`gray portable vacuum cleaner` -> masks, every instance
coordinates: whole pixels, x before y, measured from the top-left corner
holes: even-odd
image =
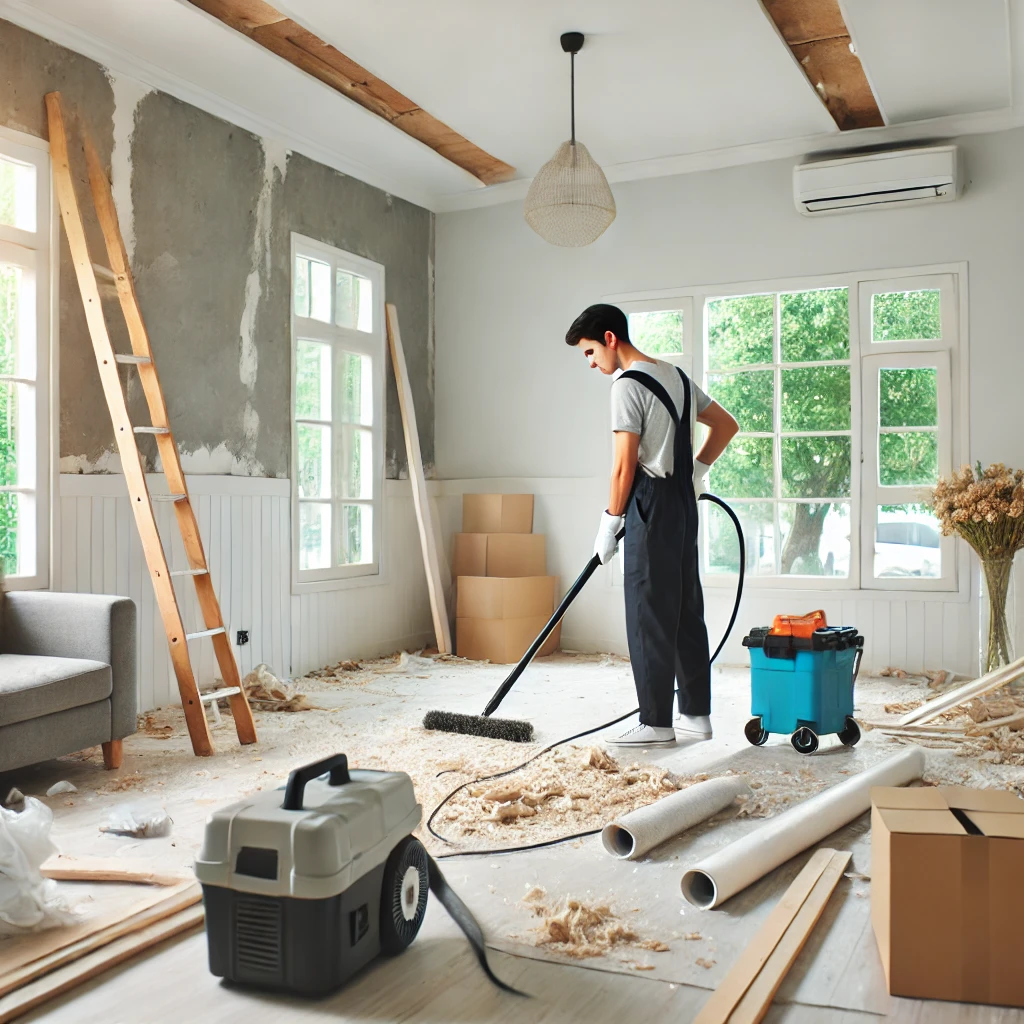
[[[214,813],[208,820],[195,871],[203,889],[210,971],[226,981],[306,995],[320,995],[339,987],[380,954],[401,953],[416,937],[426,912],[428,889],[432,890],[468,938],[485,973],[500,988],[516,992],[493,975],[487,963],[482,931],[466,906],[448,886],[435,861],[411,834],[423,817],[409,777],[406,773],[349,769],[346,755],[338,754],[291,772],[285,790],[263,791]]]

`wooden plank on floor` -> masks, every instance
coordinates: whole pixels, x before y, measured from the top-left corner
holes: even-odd
[[[758,1024],[768,1011],[778,989],[809,937],[851,858],[850,852],[838,851],[833,853],[830,860],[809,894],[762,968],[728,1018],[729,1024]]]
[[[0,1024],[6,1024],[50,1000],[80,985],[165,939],[201,927],[205,918],[202,905],[196,905],[150,924],[138,931],[127,934],[102,947],[19,988],[0,999]]]
[[[821,849],[815,852],[768,916],[750,944],[745,948],[718,988],[713,992],[695,1019],[694,1024],[727,1024],[730,1015],[769,958],[831,860],[835,850]]]

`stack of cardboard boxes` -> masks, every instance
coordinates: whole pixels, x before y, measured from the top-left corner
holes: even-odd
[[[456,579],[456,654],[464,658],[502,663],[518,662],[553,614],[557,599],[557,578],[546,574],[545,536],[533,534],[533,495],[513,494],[466,494],[463,498],[463,532],[455,535],[453,575]],[[559,647],[560,623],[538,653],[538,657],[551,653]]]

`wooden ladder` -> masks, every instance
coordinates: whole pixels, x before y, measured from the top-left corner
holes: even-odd
[[[255,727],[208,567],[194,510],[191,504],[146,328],[143,322],[107,176],[89,137],[83,139],[93,200],[109,258],[109,268],[92,263],[72,175],[60,92],[46,94],[51,159],[59,206],[83,302],[85,313],[135,518],[166,635],[194,753],[205,757],[214,753],[204,703],[228,697],[240,744],[256,742]],[[190,569],[170,572],[151,503],[158,500],[172,501]],[[132,354],[114,353],[99,294],[98,278],[114,283],[131,340]],[[225,686],[221,689],[199,694],[187,642],[210,637]],[[133,367],[138,373],[149,408],[152,426],[134,426],[131,422],[117,364]],[[170,493],[150,495],[136,438],[140,434],[154,435]],[[206,629],[189,633],[184,628],[172,580],[175,576],[192,577]]]

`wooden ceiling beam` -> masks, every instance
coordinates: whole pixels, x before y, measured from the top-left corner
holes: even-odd
[[[261,0],[188,0],[192,4],[393,125],[424,144],[452,163],[464,169],[486,185],[507,181],[515,175],[514,167],[483,150],[424,110],[413,101],[304,27]]]
[[[843,131],[882,126],[885,122],[859,57],[855,52],[849,31],[837,0],[761,0],[763,8],[800,65],[819,98],[823,102],[839,129]]]

